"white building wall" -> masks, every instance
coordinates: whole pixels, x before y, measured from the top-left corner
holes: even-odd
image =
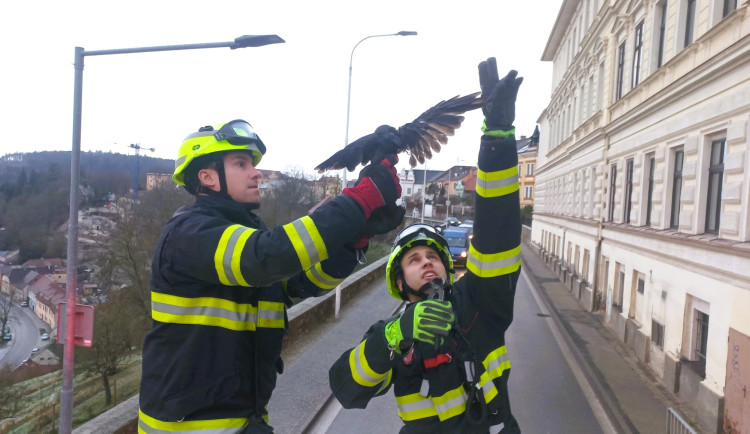
[[[696,312],[703,312],[709,319],[705,377],[700,385],[718,397],[724,396],[728,348],[727,339],[730,328],[750,336],[750,229],[750,144],[750,15],[747,0],[739,0],[737,10],[723,17],[723,0],[696,0],[694,26],[686,28],[687,0],[643,0],[581,1],[565,0],[542,59],[554,62],[551,101],[538,120],[541,134],[536,178],[535,217],[530,239],[572,269],[582,271],[573,251],[590,251],[589,271],[583,278],[597,289],[606,316],[614,327],[624,324],[647,337],[654,338],[653,321],[664,326],[663,349],[651,342],[643,358],[658,376],[664,375],[671,360],[695,361]],[[718,234],[706,230],[711,143],[720,139],[725,140],[723,160]],[[644,25],[638,83],[634,83],[635,28]],[[624,270],[622,306],[612,307],[620,270]],[[623,42],[622,93],[617,95],[619,48]],[[675,154],[678,150],[685,153],[681,177],[675,178]],[[631,194],[626,196],[628,160],[633,162]],[[678,199],[679,225],[671,229],[673,204]],[[650,159],[654,162],[651,201],[648,196]],[[663,45],[660,41],[662,5],[666,4]],[[676,178],[682,186],[679,198],[671,197]],[[637,292],[639,275],[644,279],[644,293]],[[692,29],[692,43],[685,45],[685,33]],[[613,166],[616,171],[614,186],[611,179]],[[605,274],[602,264],[605,259],[609,265]]]

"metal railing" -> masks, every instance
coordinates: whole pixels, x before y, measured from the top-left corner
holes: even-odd
[[[696,430],[693,429],[672,407],[668,407],[666,415],[666,434],[697,434]]]

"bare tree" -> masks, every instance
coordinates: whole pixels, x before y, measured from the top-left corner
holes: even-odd
[[[7,328],[7,324],[9,320],[12,303],[12,295],[0,294],[0,334],[4,334]],[[5,343],[4,339],[2,342]],[[2,339],[1,335],[0,339]]]

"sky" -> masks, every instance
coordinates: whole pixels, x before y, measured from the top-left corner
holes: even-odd
[[[240,118],[251,122],[268,149],[259,168],[285,171],[299,169],[312,175],[315,166],[345,145],[349,64],[353,47],[366,36],[416,30],[417,36],[372,37],[358,45],[353,55],[349,131],[349,143],[385,124],[401,126],[442,100],[479,91],[477,64],[489,57],[496,56],[500,76],[515,68],[524,79],[516,103],[516,136],[531,135],[551,96],[552,63],[540,60],[563,0],[522,1],[508,0],[251,1],[135,0],[124,2],[39,0],[0,2],[0,48],[4,58],[0,83],[0,119],[9,131],[31,134],[9,135],[0,144],[0,154],[72,149],[75,46],[88,51],[231,41],[241,35],[278,34],[286,43],[233,50],[223,48],[85,57],[83,81],[81,150],[134,154],[131,144],[142,146],[141,155],[174,159],[182,139],[204,125],[217,124]],[[480,110],[468,114],[463,126],[427,165],[430,170],[475,164],[482,120]],[[402,157],[398,169],[407,167],[408,156]]]

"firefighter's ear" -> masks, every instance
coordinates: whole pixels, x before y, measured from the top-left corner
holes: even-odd
[[[200,170],[199,170],[197,175],[199,180],[200,184],[215,191],[220,191],[220,185],[218,173],[215,169],[209,168],[205,168]]]

